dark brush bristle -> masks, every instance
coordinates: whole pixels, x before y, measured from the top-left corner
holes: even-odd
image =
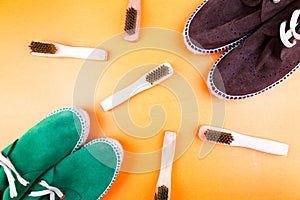
[[[155,193],[154,200],[168,200],[168,187],[167,187],[163,185],[164,186],[160,186],[158,189],[158,191],[159,192]]]
[[[30,45],[29,46],[31,50],[31,52],[43,53],[54,54],[56,53],[57,49],[54,44],[49,43],[37,42],[32,41]]]
[[[232,134],[219,131],[212,130],[208,129],[204,134],[207,140],[216,142],[230,145],[234,140],[234,139],[232,135]]]
[[[127,9],[126,12],[125,28],[123,29],[130,35],[131,35],[135,33],[136,22],[137,18],[137,10],[132,7],[131,7]]]
[[[152,84],[156,81],[165,76],[169,74],[169,68],[167,66],[163,65],[158,68],[150,72],[146,77],[146,81]]]

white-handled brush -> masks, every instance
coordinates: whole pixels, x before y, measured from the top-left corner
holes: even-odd
[[[165,133],[163,145],[162,150],[161,163],[160,172],[158,180],[156,187],[156,191],[155,193],[154,200],[170,200],[171,192],[171,181],[172,167],[174,158],[176,143],[176,133],[168,131],[165,132]]]
[[[83,47],[76,47],[68,46],[56,43],[39,41],[32,41],[30,45],[29,45],[31,52],[30,51],[31,54],[36,56],[53,57],[68,57],[84,59],[91,60],[99,60],[97,61],[107,60],[107,51],[102,49],[91,48]]]
[[[133,96],[160,83],[168,78],[173,75],[173,70],[172,66],[168,63],[163,63],[144,75],[139,79],[135,82],[129,86],[121,90],[107,98],[101,102],[101,105],[105,112],[119,105]]]
[[[214,127],[208,126],[202,126],[199,130],[199,137],[204,141],[226,145],[244,147],[260,151],[267,153],[278,155],[287,155],[288,151],[288,145],[286,144],[270,140],[254,137],[243,135],[232,131]]]
[[[138,40],[139,36],[140,27],[141,15],[141,0],[129,0],[128,5],[126,12],[126,17],[124,31],[124,38],[125,40],[133,42]]]

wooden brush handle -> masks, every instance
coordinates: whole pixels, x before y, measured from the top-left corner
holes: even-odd
[[[144,81],[144,78],[142,78],[137,81],[129,86],[119,91],[102,101],[101,104],[101,105],[105,112],[106,111],[110,110],[115,107],[126,101],[131,97],[151,87],[151,85]]]
[[[59,46],[59,50],[58,54],[62,57],[71,57],[84,59],[93,60],[107,60],[107,53],[105,50],[93,48],[81,47],[74,47],[62,45],[56,45]]]
[[[168,131],[165,132],[165,133],[162,151],[161,164],[160,173],[157,185],[157,187],[164,185],[171,189],[171,174],[174,157],[176,144],[176,133]]]
[[[128,4],[128,8],[132,7],[138,11],[140,10],[141,4],[141,0],[129,0]]]
[[[236,146],[240,146],[249,148],[264,152],[277,155],[287,155],[288,151],[288,145],[283,143],[266,139],[253,137],[242,135],[238,134],[240,135],[233,136],[235,137],[235,142]]]

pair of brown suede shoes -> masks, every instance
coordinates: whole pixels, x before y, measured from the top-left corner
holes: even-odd
[[[209,88],[213,94],[220,98],[231,99],[241,99],[256,95],[265,91],[280,83],[296,70],[300,65],[300,44],[296,41],[300,39],[300,0],[207,0],[201,4],[191,16],[187,22],[184,31],[184,40],[186,45],[189,50],[196,54],[206,54],[215,53],[227,50],[214,65],[209,74],[207,82]]]

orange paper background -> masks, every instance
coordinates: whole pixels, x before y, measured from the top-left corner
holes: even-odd
[[[206,77],[217,55],[210,56],[196,56],[187,51],[180,35],[186,21],[192,12],[201,4],[202,0],[174,1],[170,0],[160,1],[156,0],[142,1],[142,18],[141,27],[169,34],[170,38],[148,38],[149,30],[143,30],[139,41],[134,45],[118,39],[123,30],[127,1],[113,0],[108,1],[96,0],[81,1],[77,0],[45,0],[41,1],[31,0],[0,0],[0,59],[0,150],[19,137],[51,111],[66,106],[80,106],[88,111],[92,120],[89,140],[100,137],[113,137],[121,142],[125,150],[124,165],[115,183],[103,199],[108,200],[132,199],[147,200],[153,199],[158,175],[159,155],[165,129],[178,132],[176,159],[173,166],[171,200],[216,199],[300,199],[300,128],[299,123],[300,103],[300,75],[298,71],[280,85],[262,94],[248,99],[236,101],[222,101],[210,95],[205,83]],[[221,146],[214,146],[206,157],[199,158],[199,153],[203,144],[197,136],[197,129],[200,124],[215,124],[244,134],[277,140],[289,144],[289,156],[276,156],[247,149]],[[177,73],[163,85],[156,87],[133,98],[129,102],[117,107],[114,112],[104,112],[99,105],[100,101],[114,92],[118,88],[123,88],[152,66],[166,61],[171,63]],[[86,61],[78,59],[66,58],[55,59],[30,56],[28,45],[33,40],[51,41],[75,46],[102,47],[108,50],[112,61]],[[84,77],[81,83],[83,70],[91,71],[104,66],[106,69],[96,82],[89,82],[89,77]],[[138,131],[131,132],[117,116],[126,113],[125,119],[130,118]],[[163,120],[162,126],[155,132],[144,132],[156,120]],[[168,43],[173,49],[159,49],[155,40],[162,40],[163,44]],[[117,54],[121,48],[136,49],[121,55]],[[150,41],[149,48],[140,48],[145,41]],[[187,84],[190,94],[180,84],[180,80]],[[143,155],[152,159],[143,160]],[[195,101],[197,106],[189,108]],[[90,94],[93,99],[86,99]],[[175,49],[179,54],[174,53]]]

